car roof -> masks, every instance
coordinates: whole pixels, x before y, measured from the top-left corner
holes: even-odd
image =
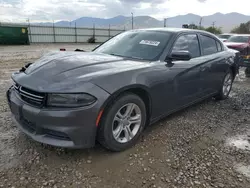
[[[175,33],[184,32],[197,32],[207,34],[213,35],[214,34],[201,30],[190,29],[182,28],[148,28],[146,29],[136,29],[139,31],[163,31]]]
[[[250,34],[236,34],[233,36],[246,36],[250,37]]]

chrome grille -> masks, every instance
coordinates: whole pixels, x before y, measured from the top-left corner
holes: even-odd
[[[45,98],[45,94],[43,93],[37,92],[24,87],[17,84],[14,84],[14,87],[15,89],[23,100],[28,103],[36,106],[42,106],[44,104]]]
[[[17,91],[19,89],[19,85],[16,83],[15,82],[14,87]]]

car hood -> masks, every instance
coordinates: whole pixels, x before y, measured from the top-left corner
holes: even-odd
[[[233,42],[225,42],[223,43],[227,46],[236,46],[247,45],[247,43],[243,43]]]
[[[114,56],[106,54],[91,52],[54,52],[46,55],[32,64],[26,69],[25,74],[18,76],[18,74],[14,76],[14,80],[20,83],[33,88],[37,88],[36,85],[39,85],[40,88],[46,88],[61,87],[58,85],[76,84],[79,82],[88,82],[95,79],[108,75],[144,68],[150,65],[150,63],[143,61],[133,60],[126,58]]]
[[[222,41],[224,42],[228,39],[225,38],[218,38]]]

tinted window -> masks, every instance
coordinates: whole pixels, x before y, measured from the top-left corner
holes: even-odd
[[[95,52],[103,53],[113,55],[132,58],[150,60],[157,60],[165,48],[169,40],[171,39],[172,33],[168,32],[152,31],[129,31],[118,35],[108,41],[96,49]]]
[[[227,41],[228,42],[234,42],[243,43],[247,43],[249,39],[249,36],[234,36],[230,37]]]
[[[183,35],[178,38],[175,43],[172,51],[189,51],[191,55],[192,58],[199,57],[200,55],[200,49],[198,40],[197,35],[193,34],[189,34],[191,35]]]
[[[220,42],[218,41],[216,41],[217,46],[217,50],[220,52],[221,51],[223,51],[223,49]]]
[[[217,46],[216,41],[212,38],[202,35],[201,34],[201,39],[202,47],[203,55],[208,55],[212,54],[217,53]]]

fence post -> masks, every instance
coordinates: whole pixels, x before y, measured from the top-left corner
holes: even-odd
[[[76,21],[75,24],[75,43],[77,43],[77,34]]]
[[[29,24],[29,33],[28,33],[30,37],[30,43],[32,43],[32,36],[30,22]]]
[[[54,43],[56,43],[55,31],[54,20],[53,23],[53,33],[54,39]]]
[[[111,27],[110,29],[110,25],[109,23],[109,28],[108,32],[109,36],[109,40],[111,37],[111,30],[110,32]]]

